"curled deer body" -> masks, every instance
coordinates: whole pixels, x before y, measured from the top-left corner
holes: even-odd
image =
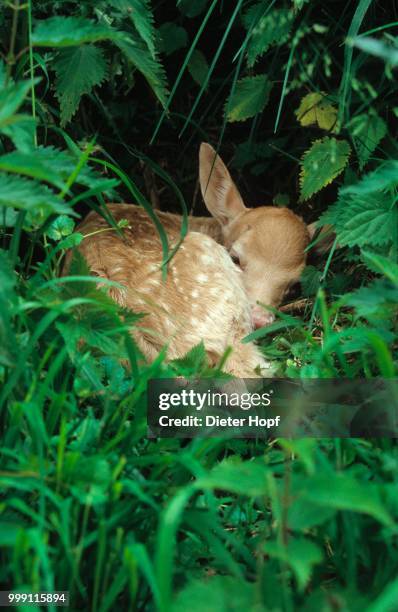
[[[90,234],[109,226],[98,213],[91,212],[80,225],[79,231],[87,236],[78,247],[93,274],[118,282],[123,288],[110,288],[109,293],[115,301],[132,310],[146,313],[132,332],[143,354],[152,360],[166,344],[168,359],[179,358],[202,340],[211,362],[216,363],[230,346],[233,350],[226,364],[226,370],[240,377],[267,376],[269,365],[255,344],[240,342],[252,329],[271,323],[274,317],[263,305],[277,307],[290,285],[298,280],[305,263],[305,249],[309,240],[307,225],[289,209],[266,206],[247,209],[225,165],[210,145],[203,143],[200,149],[199,162],[201,192],[212,218],[190,217],[189,231],[183,243],[169,264],[167,278],[163,281],[161,268],[162,256],[160,239],[154,226],[144,210],[138,206],[127,204],[111,204],[109,208],[116,221],[127,218],[128,226],[124,231],[124,240],[113,231]],[[179,215],[157,212],[172,247],[179,241],[182,219]]]

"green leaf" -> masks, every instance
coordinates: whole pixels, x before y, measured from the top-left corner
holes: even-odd
[[[365,262],[369,269],[377,273],[382,274],[388,278],[391,282],[398,285],[398,264],[383,256],[378,254],[363,250],[362,251],[362,256]]]
[[[369,37],[359,36],[361,37],[356,37],[350,41],[353,46],[369,54],[384,60],[388,64],[393,67],[398,65],[398,57],[397,38],[392,39],[394,44],[389,44],[381,40]]]
[[[332,220],[339,244],[351,246],[380,245],[390,243],[393,237],[394,219],[394,211],[391,206],[391,199],[388,194],[357,194],[347,193],[342,191],[336,204],[328,209],[327,213],[321,217],[322,222],[328,222]]]
[[[268,487],[266,479],[267,470],[266,466],[258,462],[248,461],[242,462],[234,458],[224,460],[213,468],[209,474],[198,479],[197,484],[199,488],[208,489],[219,489],[240,495],[253,496],[259,496],[264,495],[267,491]]]
[[[64,186],[64,182],[57,171],[52,168],[49,156],[42,156],[45,158],[41,160],[43,148],[39,148],[35,152],[29,153],[25,153],[16,151],[0,156],[0,170],[17,174],[21,174],[43,181],[51,183],[61,190]],[[63,157],[67,157],[65,154]]]
[[[37,21],[32,36],[32,42],[34,46],[48,47],[62,47],[75,46],[91,42],[96,42],[102,40],[119,40],[122,36],[120,33],[106,25],[97,23],[89,19],[78,17],[55,16],[45,20]]]
[[[115,7],[131,19],[138,33],[147,46],[154,60],[156,53],[155,48],[156,29],[155,31],[153,14],[150,0],[111,0],[110,2],[111,6]]]
[[[326,95],[322,93],[315,92],[308,94],[302,98],[299,108],[295,112],[298,120],[302,126],[316,125],[320,128],[328,131],[332,130],[336,123],[338,110],[329,102]]]
[[[195,49],[192,54],[192,55],[188,64],[188,70],[191,76],[196,83],[201,86],[205,83],[206,77],[208,73],[209,67],[205,55],[199,50]]]
[[[347,474],[329,473],[328,475],[311,477],[311,487],[303,481],[302,486],[303,494],[303,498],[309,503],[336,509],[367,514],[387,526],[393,526],[394,524],[381,499],[379,487],[371,482],[360,482],[352,476]]]
[[[350,153],[350,147],[347,141],[328,137],[324,137],[323,139],[317,140],[313,143],[310,149],[305,152],[301,162],[300,183],[301,189],[300,201],[306,200],[329,184],[342,172],[348,161]]]
[[[56,81],[56,94],[60,102],[61,110],[61,125],[64,126],[68,123],[77,110],[82,95],[90,93],[94,86],[101,84],[106,77],[107,73],[107,63],[101,49],[92,45],[85,45],[78,47],[72,47],[61,51],[56,58],[54,63],[54,67],[57,76]]]
[[[15,118],[13,116],[24,101],[26,96],[31,88],[31,81],[21,81],[16,84],[12,83],[7,86],[0,89],[0,129],[2,129],[10,124],[15,122]],[[34,84],[38,83],[40,79],[35,79]]]
[[[247,63],[249,67],[252,67],[258,58],[266,52],[270,46],[284,44],[288,39],[294,18],[292,11],[288,9],[274,9],[261,16],[257,21],[252,30],[247,48]],[[264,13],[261,8],[265,3],[258,3],[250,7],[242,19],[247,30],[251,28],[256,15]]]
[[[358,315],[366,317],[373,315],[387,307],[391,306],[395,308],[398,301],[398,284],[394,286],[384,279],[379,278],[368,286],[362,287],[356,291],[350,294],[345,294],[344,299],[344,303],[355,308]]]
[[[381,191],[387,191],[394,188],[398,185],[398,161],[394,160],[390,160],[378,166],[376,170],[363,176],[358,182],[341,189],[342,195],[351,194],[365,195]]]
[[[3,206],[15,208],[28,211],[39,209],[48,214],[53,213],[61,213],[68,212],[68,206],[49,189],[46,185],[17,176],[9,176],[4,174],[0,174],[0,207]]]
[[[141,41],[126,34],[125,40],[116,42],[117,45],[131,63],[141,72],[148,82],[163,107],[165,106],[167,97],[167,84],[165,72],[163,66],[157,59],[153,59],[145,46]]]
[[[185,29],[171,22],[166,22],[159,27],[159,35],[160,37],[159,50],[167,55],[169,55],[182,48],[186,47],[188,43],[188,35]]]
[[[229,122],[244,121],[263,111],[268,101],[272,85],[268,80],[266,75],[259,75],[251,77],[246,77],[238,81],[233,95],[228,100],[225,107],[226,116]]]
[[[255,600],[255,585],[229,576],[216,576],[207,581],[201,580],[196,580],[191,582],[179,593],[170,612],[203,612],[204,608],[208,612],[241,612],[241,610],[249,610],[254,612],[257,606],[253,607],[253,603]],[[259,611],[264,608],[260,607]]]
[[[0,127],[0,132],[9,138],[10,138],[16,148],[20,151],[25,152],[32,151],[34,148],[34,138],[36,122],[32,117],[25,115],[15,114],[9,123]]]
[[[356,149],[359,161],[360,168],[363,168],[376,148],[387,132],[387,125],[383,119],[373,112],[367,112],[354,117],[351,121],[348,127]]]
[[[324,557],[320,548],[308,539],[289,536],[287,546],[282,546],[277,542],[267,541],[265,547],[265,551],[270,557],[281,560],[291,568],[296,578],[300,592],[304,590],[311,576],[313,566],[321,562]]]
[[[52,222],[46,232],[48,236],[54,240],[60,240],[64,237],[69,236],[73,232],[75,224],[73,220],[69,216],[65,215],[60,215]]]

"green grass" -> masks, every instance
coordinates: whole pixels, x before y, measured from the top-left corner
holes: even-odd
[[[306,378],[397,377],[398,246],[395,39],[395,14],[381,2],[240,1],[232,8],[221,2],[135,2],[43,2],[5,4],[0,11],[3,59],[0,66],[0,587],[20,591],[69,590],[71,610],[241,611],[395,611],[398,594],[397,501],[398,453],[394,439],[156,440],[146,438],[146,385],[151,378],[211,374],[200,346],[185,359],[169,364],[163,352],[153,363],[145,363],[129,333],[140,315],[124,311],[108,298],[78,257],[66,277],[60,279],[64,253],[84,240],[74,224],[91,209],[102,213],[111,231],[123,233],[111,216],[106,202],[135,200],[150,214],[162,240],[164,273],[173,254],[150,202],[142,164],[151,170],[151,187],[158,193],[163,209],[183,213],[182,240],[187,230],[188,211],[203,212],[196,190],[198,142],[205,139],[219,146],[249,204],[286,203],[306,220],[332,224],[337,234],[333,248],[324,256],[311,251],[299,295],[308,302],[278,314],[275,324],[252,334],[283,376]],[[70,50],[94,44],[78,70],[65,69]],[[168,21],[178,27],[163,44],[164,54],[156,53],[158,27]],[[383,43],[382,59],[372,55],[377,45],[354,46],[364,33]],[[272,85],[268,103],[255,87],[260,74]],[[299,121],[297,110],[303,104],[312,122]],[[328,131],[319,117],[339,119]],[[322,93],[313,109],[308,93]],[[191,67],[195,50],[201,77]],[[56,16],[60,21],[38,24]]]

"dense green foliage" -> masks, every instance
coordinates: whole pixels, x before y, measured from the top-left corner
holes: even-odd
[[[64,252],[85,238],[74,230],[77,219],[91,209],[100,210],[114,231],[122,232],[107,212],[106,201],[137,201],[154,216],[145,192],[165,210],[203,212],[197,189],[197,149],[202,139],[219,146],[249,204],[288,205],[309,221],[333,225],[337,236],[326,256],[312,253],[301,282],[305,300],[279,315],[272,326],[253,333],[284,375],[298,377],[395,377],[397,371],[398,233],[398,150],[395,137],[398,52],[396,6],[379,1],[237,0],[183,0],[153,3],[148,0],[14,0],[1,6],[0,131],[0,402],[2,429],[0,447],[0,584],[15,590],[70,590],[72,610],[280,610],[395,610],[398,597],[397,501],[398,455],[393,440],[275,440],[268,443],[239,440],[147,440],[144,389],[152,376],[210,374],[201,346],[181,361],[165,365],[163,354],[152,364],[144,364],[128,332],[140,315],[120,310],[88,274],[84,261],[76,259],[68,277],[59,279]],[[165,261],[168,255],[167,241],[160,225]]]

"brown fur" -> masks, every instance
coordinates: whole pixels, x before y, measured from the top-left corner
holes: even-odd
[[[253,326],[269,322],[269,315],[256,301],[277,307],[288,284],[298,278],[305,261],[304,249],[309,240],[305,224],[288,209],[265,207],[250,210],[246,208],[224,164],[209,145],[202,144],[200,155],[200,171],[201,187],[206,205],[214,218],[190,218],[190,230],[182,245],[170,263],[166,282],[161,279],[161,243],[155,227],[145,212],[138,206],[127,204],[113,204],[109,207],[116,221],[127,219],[129,223],[122,240],[113,230],[92,234],[109,226],[96,212],[91,212],[77,229],[87,236],[78,247],[93,274],[118,282],[124,289],[113,288],[108,292],[121,305],[146,315],[132,332],[145,356],[152,360],[167,343],[169,358],[179,357],[202,340],[210,357],[215,363],[230,345],[234,350],[227,363],[227,369],[239,377],[253,377],[258,366],[266,376],[269,368],[257,347],[253,343],[242,344],[241,339],[251,331]],[[157,211],[172,248],[180,238],[181,216]],[[233,263],[228,252],[240,256],[240,268]],[[70,263],[70,253],[65,264],[65,271]]]

